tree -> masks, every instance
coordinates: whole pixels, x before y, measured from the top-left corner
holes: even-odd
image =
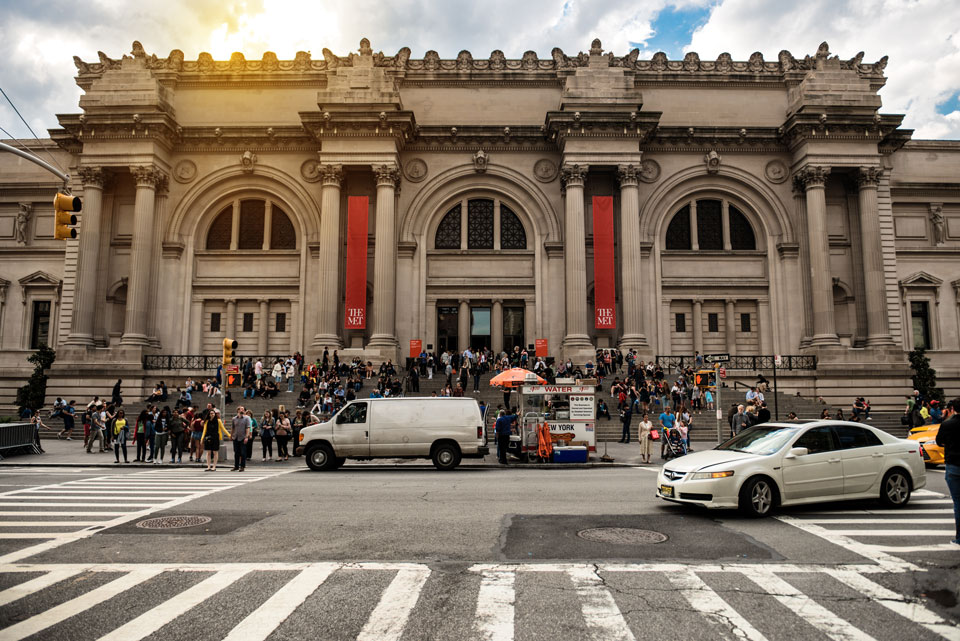
[[[942,403],[944,400],[944,393],[942,388],[937,387],[936,371],[930,367],[929,360],[925,355],[925,349],[917,349],[909,352],[909,359],[911,367],[914,371],[913,382],[914,389],[918,390],[922,397],[927,400],[937,400]]]
[[[44,406],[47,377],[43,372],[50,367],[55,359],[55,351],[45,344],[41,344],[39,350],[26,359],[36,367],[24,386],[20,387],[17,392],[16,402],[22,415],[23,408],[29,408],[35,412]]]

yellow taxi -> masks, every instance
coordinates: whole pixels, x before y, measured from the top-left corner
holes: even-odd
[[[924,462],[928,467],[944,464],[944,450],[942,446],[937,445],[935,441],[939,429],[940,423],[936,424],[926,425],[913,428],[908,436],[908,440],[918,441]]]

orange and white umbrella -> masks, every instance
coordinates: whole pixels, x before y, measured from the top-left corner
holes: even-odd
[[[491,379],[490,384],[497,387],[514,388],[524,385],[528,385],[545,384],[547,381],[531,371],[521,368],[513,368],[502,372]]]

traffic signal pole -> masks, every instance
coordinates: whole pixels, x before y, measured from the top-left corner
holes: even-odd
[[[64,189],[68,189],[68,184],[70,180],[70,176],[37,157],[29,153],[4,143],[0,142],[0,151],[7,151],[23,158],[43,168],[52,173],[62,180]]]

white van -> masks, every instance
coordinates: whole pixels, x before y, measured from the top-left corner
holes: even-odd
[[[299,433],[298,453],[304,453],[308,466],[313,470],[334,470],[342,466],[347,458],[365,460],[376,458],[430,458],[437,469],[453,470],[463,458],[481,458],[489,452],[479,405],[474,398],[453,398],[384,398],[355,400],[346,405],[328,421],[303,428]]]

